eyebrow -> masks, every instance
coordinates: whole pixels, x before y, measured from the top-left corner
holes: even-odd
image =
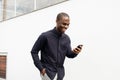
[[[71,23],[66,24],[68,23],[63,23],[63,25],[69,25]]]

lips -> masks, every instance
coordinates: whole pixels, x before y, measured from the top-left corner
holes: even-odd
[[[63,34],[66,30],[66,28],[63,28],[61,30]]]

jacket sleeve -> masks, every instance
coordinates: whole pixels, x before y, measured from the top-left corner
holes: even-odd
[[[72,51],[71,46],[71,42],[68,36],[68,39],[67,50],[66,56],[69,58],[73,58],[77,56],[79,54],[76,54]]]
[[[32,58],[34,62],[34,65],[41,71],[43,68],[41,61],[40,61],[38,53],[39,53],[39,52],[43,47],[45,43],[45,37],[42,33],[42,35],[40,35],[38,39],[36,41],[31,51]]]

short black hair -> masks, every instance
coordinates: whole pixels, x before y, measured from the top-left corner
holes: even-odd
[[[58,14],[56,20],[59,20],[63,17],[68,17],[69,19],[69,15],[67,13],[63,12],[62,12]]]

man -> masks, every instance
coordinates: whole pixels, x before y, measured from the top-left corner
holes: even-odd
[[[32,57],[35,65],[39,70],[42,76],[48,76],[46,77],[51,79],[49,80],[53,80],[56,74],[57,76],[57,80],[63,80],[64,74],[64,65],[63,67],[64,61],[66,56],[70,58],[74,58],[75,57],[80,53],[82,49],[82,45],[72,50],[71,49],[71,44],[70,39],[65,33],[65,32],[68,28],[70,23],[70,18],[68,14],[63,12],[57,15],[56,22],[56,26],[52,30],[42,33],[37,40],[34,45],[31,51]],[[38,54],[40,50],[41,52],[41,58],[40,60]]]

